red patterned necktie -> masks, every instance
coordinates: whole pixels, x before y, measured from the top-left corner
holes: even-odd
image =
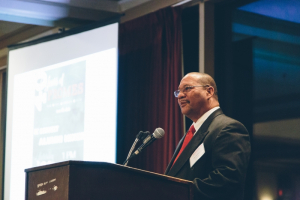
[[[174,166],[174,164],[177,160],[180,155],[185,148],[192,138],[196,130],[195,131],[194,125],[192,125],[187,133],[182,145],[180,150],[178,154],[177,155],[177,156],[174,161],[173,164]]]

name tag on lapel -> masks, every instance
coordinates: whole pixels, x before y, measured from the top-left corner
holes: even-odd
[[[202,143],[194,152],[190,158],[189,160],[190,162],[190,167],[191,167],[204,155],[205,151],[204,144]]]

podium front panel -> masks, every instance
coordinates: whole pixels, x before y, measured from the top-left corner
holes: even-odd
[[[58,167],[39,170],[32,172],[27,174],[27,182],[26,195],[28,200],[54,200],[52,199],[61,200],[68,200],[69,190],[69,167],[67,164],[66,166],[62,166]]]
[[[189,184],[184,187],[182,183],[169,180],[166,177],[160,178],[151,174],[141,173],[135,169],[134,171],[128,170],[117,170],[108,165],[109,166],[102,166],[100,169],[95,166],[91,166],[87,167],[78,165],[70,168],[71,175],[70,178],[70,199],[86,199],[95,200],[99,198],[106,200],[118,200],[125,199],[132,200],[136,199],[141,200],[174,200],[172,199],[181,200],[191,199]]]

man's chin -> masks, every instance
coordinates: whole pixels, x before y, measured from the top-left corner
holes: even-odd
[[[181,113],[186,116],[187,114],[188,116],[189,110],[188,109],[182,108],[181,109]]]

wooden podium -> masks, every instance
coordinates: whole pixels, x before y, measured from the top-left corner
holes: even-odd
[[[122,165],[100,162],[68,161],[58,163],[34,168],[26,169],[26,190],[25,199],[28,200],[123,200],[176,200],[193,200],[193,182],[168,176],[128,167]]]

